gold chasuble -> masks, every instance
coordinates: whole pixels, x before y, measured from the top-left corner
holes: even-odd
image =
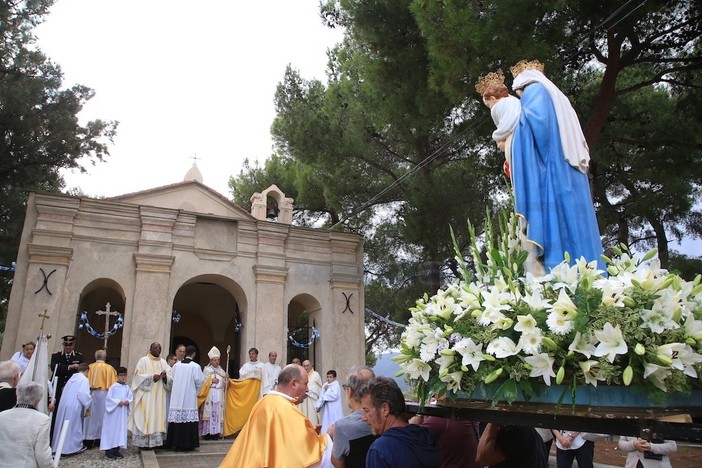
[[[259,397],[261,384],[261,380],[253,379],[238,380],[230,379],[227,387],[226,394],[224,421],[224,436],[228,436],[234,434],[242,429]],[[205,381],[198,395],[198,407],[202,406],[209,394],[212,377],[210,376]]]
[[[328,439],[326,435],[319,435],[308,419],[288,397],[278,392],[272,392],[263,397],[253,408],[247,422],[219,467],[226,468],[272,468],[307,467],[320,461],[326,448]]]
[[[89,372],[88,376],[89,382],[89,386],[91,390],[103,390],[107,391],[110,387],[110,386],[116,382],[116,371],[114,367],[104,362],[96,362],[89,365]]]

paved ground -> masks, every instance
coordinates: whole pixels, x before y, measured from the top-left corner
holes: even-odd
[[[119,461],[106,459],[103,452],[95,449],[87,451],[78,455],[61,460],[60,467],[71,468],[210,468],[219,466],[233,442],[233,437],[220,441],[200,441],[200,448],[193,452],[177,452],[169,450],[140,450],[134,447],[130,446],[128,450],[122,450],[125,458]],[[616,468],[614,466],[595,463],[595,468]],[[556,467],[555,457],[551,455],[549,467]],[[578,467],[576,462],[573,467]]]
[[[219,466],[231,446],[233,439],[226,439],[219,441],[207,441],[201,440],[199,449],[193,452],[178,452],[167,450],[156,450],[154,453],[157,465],[147,465],[147,460],[142,451],[142,459],[145,468],[210,468]]]

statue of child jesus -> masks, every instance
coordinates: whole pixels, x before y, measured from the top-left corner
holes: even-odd
[[[503,168],[506,175],[510,178],[510,170],[511,152],[510,147],[511,137],[515,128],[519,121],[521,108],[520,102],[518,98],[509,94],[508,87],[504,84],[505,76],[500,68],[495,72],[491,72],[479,79],[475,86],[476,91],[481,95],[484,103],[491,111],[491,116],[497,129],[492,133],[492,137],[501,151],[505,152],[505,162]]]

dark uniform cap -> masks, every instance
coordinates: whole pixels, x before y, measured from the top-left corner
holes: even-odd
[[[76,340],[74,335],[66,335],[62,337],[63,343],[64,345],[69,344],[74,344]]]

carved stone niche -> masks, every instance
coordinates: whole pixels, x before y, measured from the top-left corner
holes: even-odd
[[[288,224],[292,224],[292,209],[293,199],[286,197],[284,193],[274,184],[262,192],[257,192],[252,195],[250,199],[252,203],[251,209],[251,213],[256,219]]]

